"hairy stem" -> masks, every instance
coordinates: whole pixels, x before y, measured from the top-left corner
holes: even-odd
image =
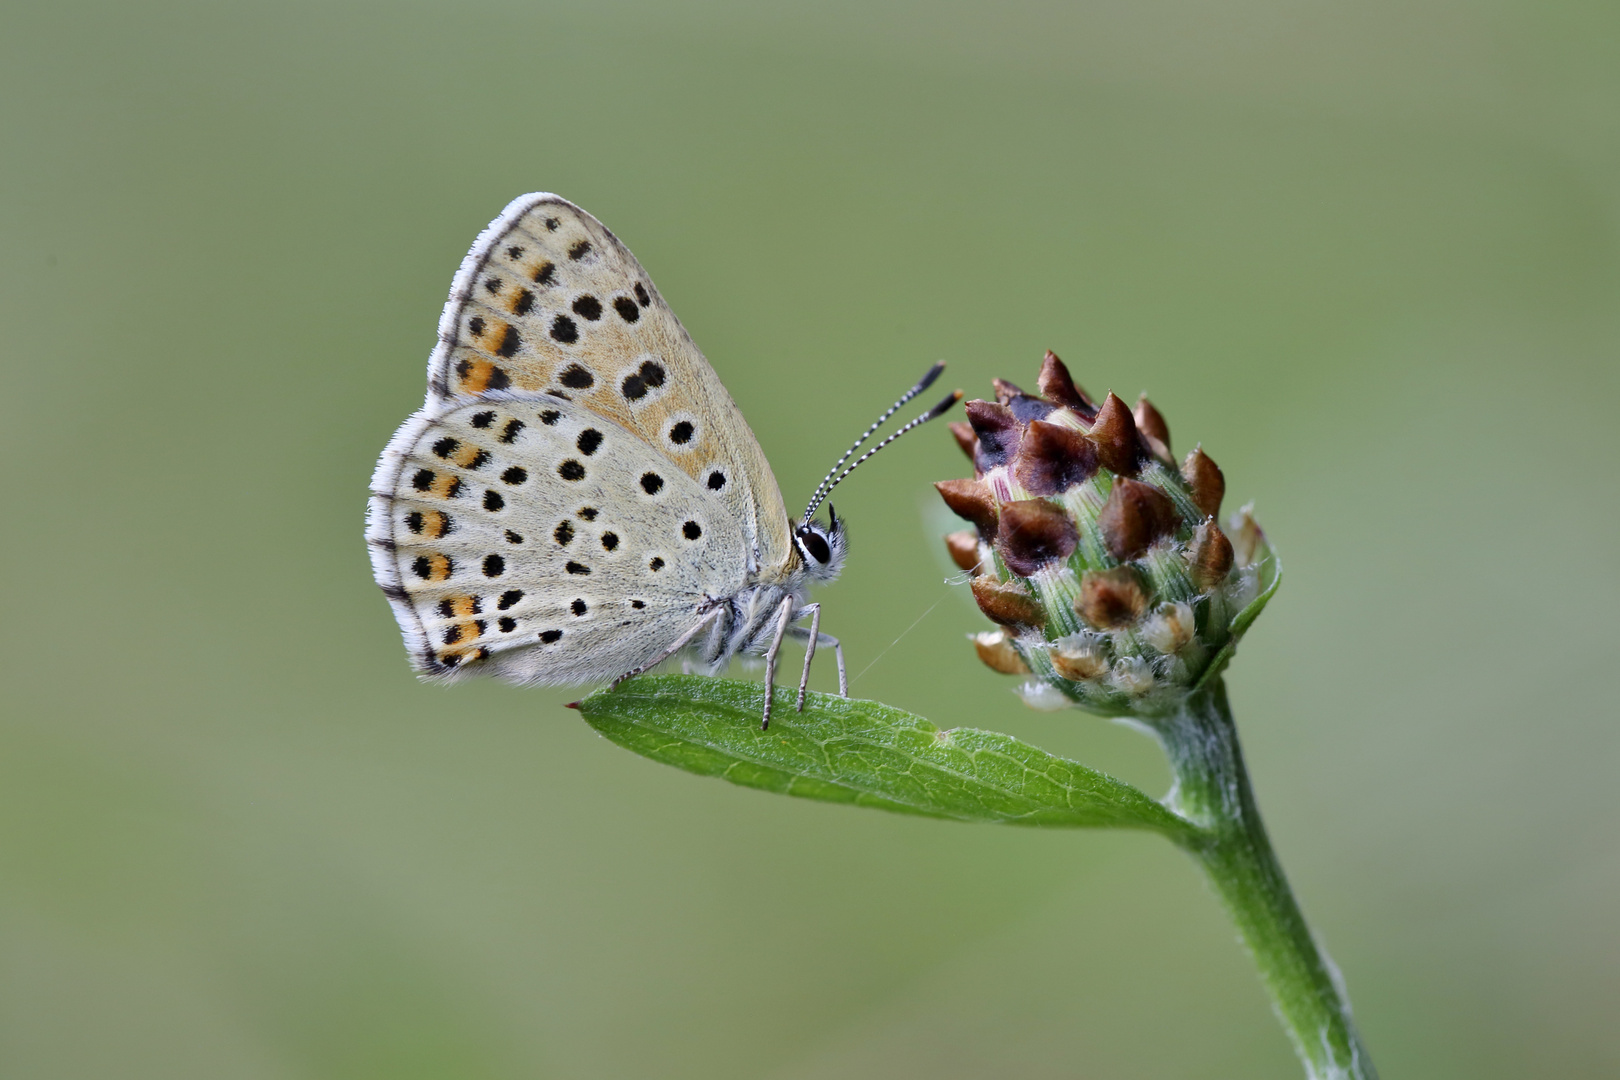
[[[1170,808],[1199,827],[1201,834],[1177,841],[1204,866],[1253,956],[1277,1012],[1312,1080],[1376,1080],[1377,1073],[1355,1029],[1347,997],[1332,962],[1314,939],[1272,849],[1257,808],[1222,681],[1189,698],[1180,712],[1153,724],[1168,754],[1176,784],[1166,801]]]

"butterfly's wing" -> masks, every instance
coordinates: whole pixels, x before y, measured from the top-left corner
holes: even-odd
[[[721,492],[710,491],[631,431],[575,402],[537,393],[495,391],[426,408],[406,422],[386,449],[373,478],[367,530],[375,575],[390,599],[417,671],[438,677],[481,671],[525,683],[569,684],[614,678],[644,664],[697,622],[704,599],[736,596],[748,574],[743,530]]]
[[[795,557],[781,493],[759,444],[717,376],[629,250],[592,215],[556,195],[538,193],[519,197],[480,235],[456,274],[429,367],[429,402],[502,389],[549,392],[575,402],[637,434],[691,478],[716,493],[740,525],[755,569],[772,578]]]

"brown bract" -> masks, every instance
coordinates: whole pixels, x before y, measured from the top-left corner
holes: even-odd
[[[1017,451],[1022,429],[1008,406],[997,403],[975,400],[967,402],[964,408],[969,423],[977,439],[978,448],[975,466],[985,472],[1005,464]]]
[[[1000,506],[1000,524],[995,546],[1007,566],[1016,574],[1027,577],[1049,564],[1067,559],[1078,545],[1078,531],[1072,519],[1059,507],[1043,498],[1007,502]]]
[[[1192,581],[1200,590],[1207,591],[1219,585],[1231,570],[1234,560],[1233,545],[1211,518],[1198,527],[1188,550],[1189,573]]]
[[[998,514],[995,500],[987,484],[981,480],[954,479],[934,483],[936,488],[952,512],[974,524],[987,540],[996,536]]]
[[[1038,421],[1028,424],[1013,463],[1013,477],[1019,485],[1032,495],[1056,495],[1094,475],[1098,465],[1096,448],[1085,434],[1074,428]]]
[[[991,669],[1004,674],[1029,674],[1030,669],[1004,631],[997,630],[974,634],[972,638],[978,657]]]
[[[996,398],[997,402],[1004,405],[1008,404],[1016,397],[1027,396],[1026,392],[1015,384],[999,378],[992,378],[992,385],[996,392]]]
[[[970,529],[949,534],[944,538],[948,552],[953,562],[961,569],[968,572],[975,571],[980,561],[978,535]]]
[[[1174,461],[1170,450],[1170,435],[1166,421],[1144,394],[1139,397],[1133,415],[1138,431],[1151,454],[1167,465],[1173,465]]]
[[[1154,486],[1130,479],[1118,478],[1114,482],[1107,502],[1099,514],[1097,522],[1105,547],[1114,558],[1123,562],[1139,557],[1159,538],[1174,531],[1178,521],[1174,505],[1168,496]]]
[[[1067,368],[1053,351],[1046,351],[1038,379],[1038,386],[1041,394],[1052,402],[1075,409],[1088,417],[1095,415],[1097,407],[1085,392],[1073,380]]]
[[[1218,515],[1225,489],[1224,475],[1215,462],[1204,453],[1200,445],[1186,457],[1181,467],[1181,475],[1188,487],[1194,502],[1205,515],[1212,517]]]
[[[1022,625],[1034,627],[1044,627],[1046,619],[1041,605],[1018,584],[1011,582],[1002,582],[992,575],[981,575],[971,581],[971,590],[982,612],[993,621],[1003,625]]]
[[[1088,571],[1082,577],[1080,594],[1075,603],[1076,612],[1089,625],[1096,629],[1115,629],[1133,624],[1144,612],[1147,602],[1146,594],[1135,571],[1129,567],[1118,567],[1107,571]]]
[[[1090,437],[1097,447],[1099,464],[1118,475],[1131,476],[1137,472],[1142,449],[1134,419],[1122,400],[1110,391],[1091,426]]]
[[[947,426],[959,447],[971,462],[975,460],[977,448],[977,437],[968,423],[961,421],[950,421]]]

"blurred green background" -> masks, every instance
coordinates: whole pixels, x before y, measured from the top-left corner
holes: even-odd
[[[1094,391],[1152,392],[1183,452],[1199,439],[1227,472],[1230,507],[1253,498],[1289,569],[1281,594],[1247,640],[1230,679],[1260,799],[1303,904],[1346,975],[1367,1041],[1388,1077],[1592,1076],[1620,1071],[1614,634],[1619,613],[1620,7],[1591,3],[1146,3],[553,5],[489,3],[8,4],[0,14],[0,439],[6,454],[0,743],[0,1062],[14,1078],[1298,1077],[1249,963],[1192,864],[1154,836],[977,829],[792,801],[675,773],[615,749],[560,706],[574,693],[415,683],[360,540],[366,482],[378,450],[423,395],[425,362],[451,272],[479,229],[519,192],[557,190],[603,218],[636,252],[733,391],[796,506],[851,436],[933,359],[975,397],[993,374],[1030,384],[1048,346]],[[984,625],[943,562],[932,481],[965,471],[946,432],[935,429],[891,450],[838,493],[855,544],[845,579],[819,596],[860,677],[853,690],[950,724],[1005,729],[1161,792],[1167,775],[1150,741],[1087,715],[1028,712],[962,637]]]

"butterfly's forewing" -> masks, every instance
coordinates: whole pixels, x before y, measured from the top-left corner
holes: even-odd
[[[560,197],[542,193],[519,197],[479,237],[457,274],[429,369],[430,399],[505,390],[540,391],[560,395],[634,432],[730,509],[743,531],[743,549],[766,575],[792,559],[788,520],[781,495],[761,448],[719,379],[629,250],[594,217]]]
[[[616,677],[642,664],[692,626],[703,597],[733,597],[747,578],[745,539],[721,492],[711,492],[628,429],[574,402],[534,393],[493,391],[423,410],[395,436],[374,475],[367,533],[377,579],[388,593],[418,671],[441,677],[482,671],[522,682],[570,684]]]

